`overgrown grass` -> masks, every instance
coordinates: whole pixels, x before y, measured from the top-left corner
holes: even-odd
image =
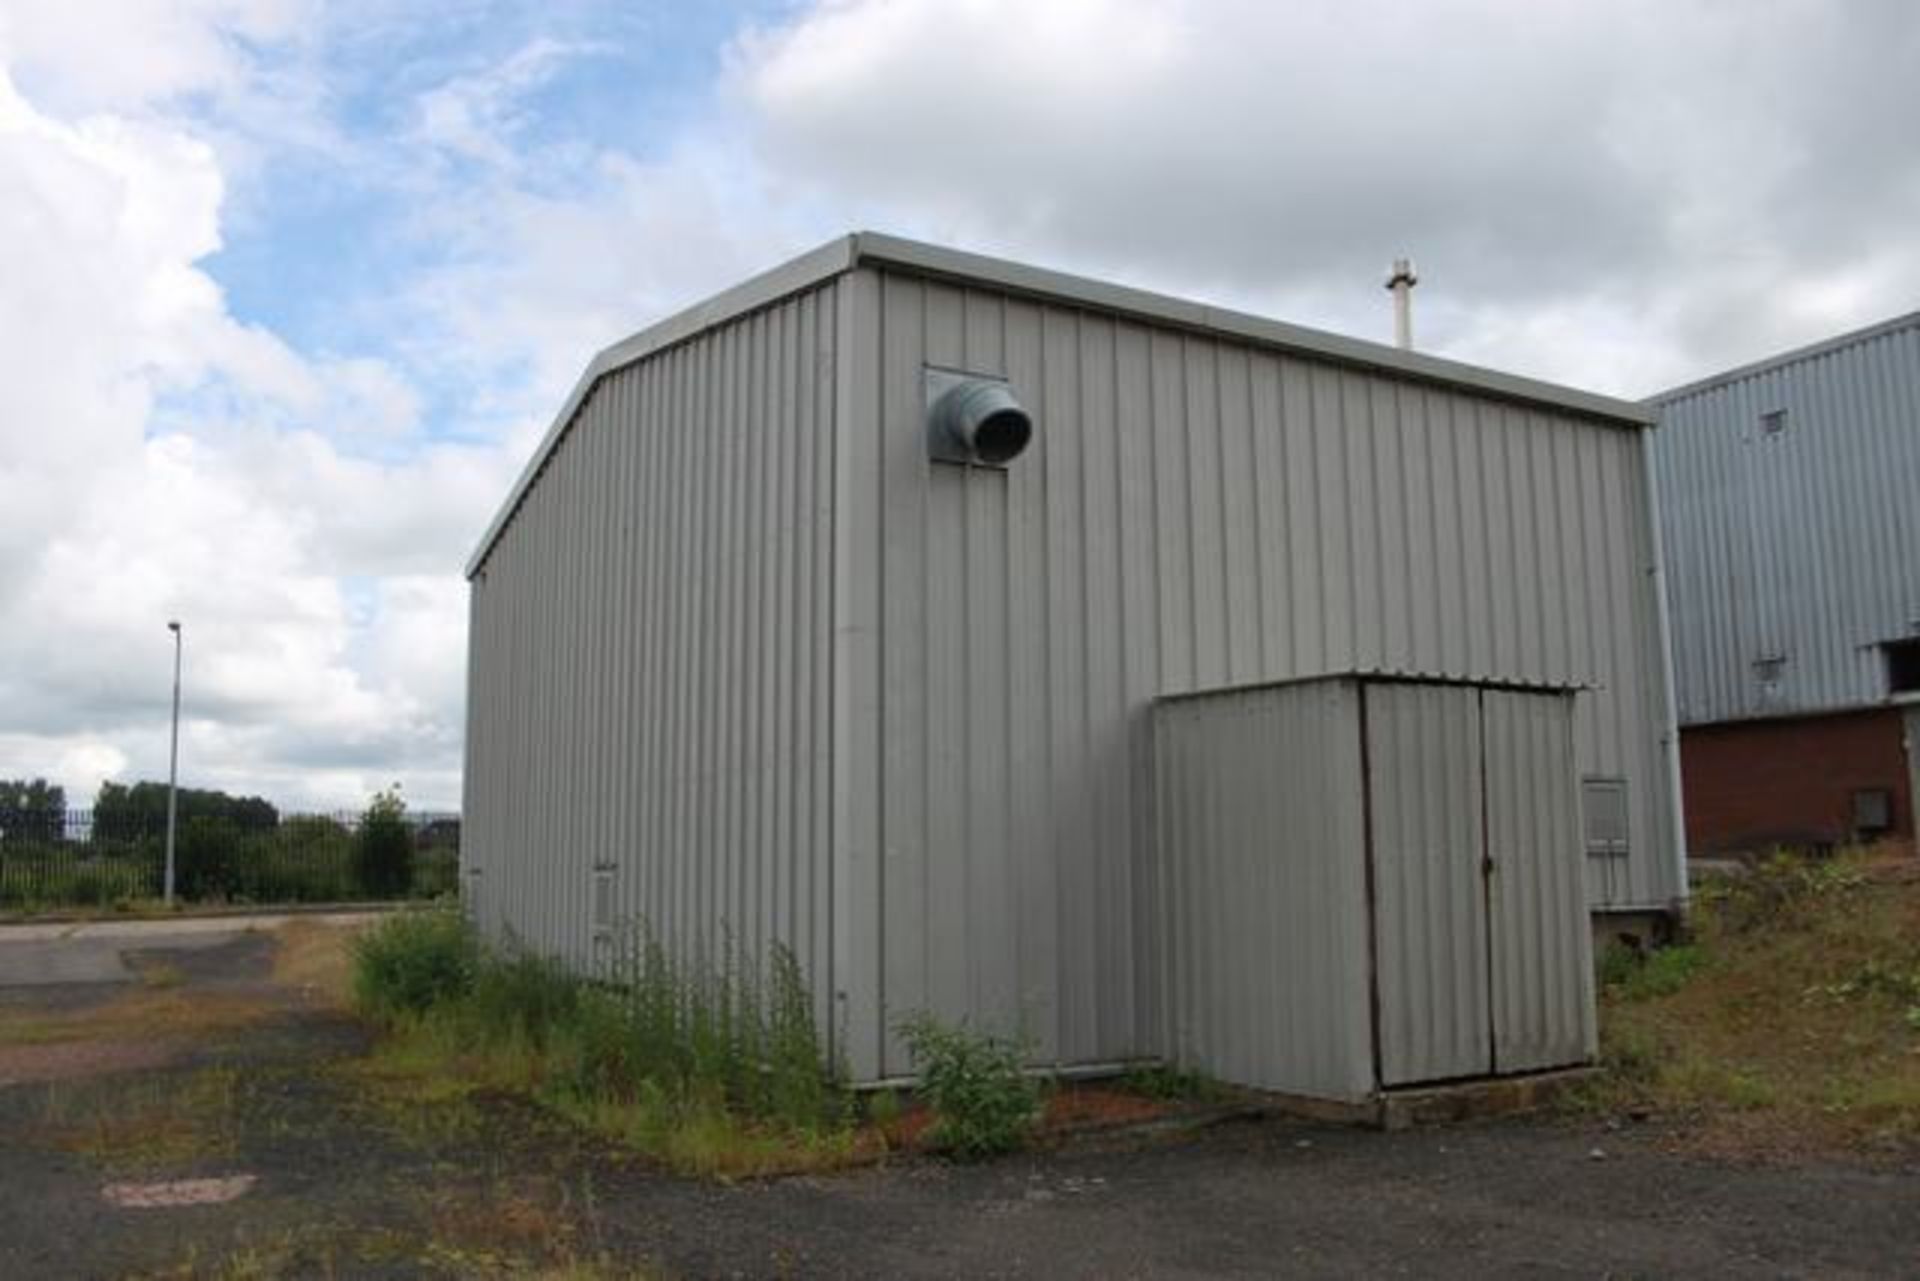
[[[42,1010],[30,1006],[0,1008],[0,1044],[20,1046],[82,1041],[113,1040],[140,1042],[165,1041],[181,1043],[256,1023],[277,1009],[271,998],[250,992],[204,992],[178,986],[148,987],[136,984],[102,1004],[71,1009]]]
[[[1703,887],[1697,897],[1691,941],[1638,958],[1616,951],[1601,961],[1603,1076],[1586,1097],[1594,1107],[1681,1119],[1707,1145],[1751,1153],[1906,1148],[1920,1139],[1920,884],[1910,877],[1911,859],[1890,862],[1855,853],[1822,860],[1783,855]]]
[[[334,925],[296,917],[276,930],[277,943],[272,970],[275,982],[296,991],[319,1004],[344,1007],[349,1003],[352,979],[353,942],[359,927]]]
[[[776,947],[763,962],[735,947],[721,969],[680,963],[644,934],[635,934],[599,983],[583,979],[556,962],[518,949],[485,948],[459,914],[445,910],[396,916],[369,931],[356,946],[355,1003],[389,1031],[364,1070],[381,1079],[388,1108],[432,1108],[450,1124],[479,1091],[519,1093],[587,1129],[632,1145],[689,1174],[732,1177],[836,1165],[854,1154],[857,1141],[846,1096],[824,1070],[811,999],[792,953]]]
[[[1132,1069],[1121,1078],[1120,1084],[1123,1089],[1143,1097],[1163,1101],[1214,1102],[1230,1097],[1230,1091],[1218,1081],[1200,1072],[1171,1065],[1163,1064]]]
[[[219,1067],[184,1073],[165,1073],[112,1090],[102,1090],[90,1081],[78,1085],[54,1084],[45,1093],[40,1122],[42,1133],[57,1146],[123,1170],[141,1170],[185,1165],[196,1161],[231,1156],[238,1148],[243,1087],[236,1069]]]
[[[161,1281],[273,1281],[286,1278],[422,1275],[526,1281],[642,1281],[662,1274],[644,1262],[616,1259],[606,1247],[589,1180],[576,1185],[537,1173],[518,1173],[484,1179],[440,1178],[396,1196],[395,1219],[377,1226],[313,1218],[294,1226],[250,1230],[245,1221],[227,1240],[217,1227],[193,1233],[170,1265],[126,1275]]]

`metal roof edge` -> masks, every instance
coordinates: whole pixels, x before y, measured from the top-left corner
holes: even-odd
[[[1643,403],[1658,407],[1766,372],[1837,351],[1909,327],[1920,326],[1920,311],[1914,311],[1750,362],[1647,396]]]
[[[760,273],[708,299],[684,309],[596,353],[574,385],[466,563],[464,574],[470,580],[476,575],[596,383],[606,375],[735,318],[812,287],[848,270],[855,261],[856,235],[843,235]]]
[[[1710,730],[1722,728],[1750,728],[1757,724],[1792,722],[1893,711],[1898,712],[1915,705],[1916,699],[1912,696],[1890,695],[1875,699],[1846,701],[1837,703],[1776,709],[1741,711],[1708,719],[1676,720],[1680,730]],[[1873,648],[1888,642],[1876,642],[1861,648]]]
[[[1512,399],[1550,404],[1580,413],[1643,427],[1654,422],[1654,414],[1644,403],[1616,398],[1382,344],[1129,287],[873,232],[859,232],[853,237],[855,265],[894,266],[914,272],[977,283],[1280,348],[1427,382],[1437,382]]]
[[[1150,701],[1158,705],[1230,696],[1277,688],[1333,683],[1427,685],[1527,693],[1575,696],[1601,688],[1595,684],[1509,677],[1469,676],[1411,669],[1373,667],[1340,669],[1323,672],[1240,682],[1155,694]]]
[[[1633,402],[1156,293],[870,231],[857,231],[834,239],[671,316],[597,353],[579,378],[466,562],[465,577],[475,577],[596,383],[606,375],[714,327],[862,265],[888,266],[1052,299],[1277,348],[1410,378],[1559,408],[1637,427],[1651,426],[1656,415],[1647,402]]]

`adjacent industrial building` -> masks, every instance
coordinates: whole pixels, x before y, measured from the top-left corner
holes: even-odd
[[[1920,720],[1920,317],[1919,312],[1657,395],[1656,462],[1671,586],[1674,663],[1682,734],[1688,840],[1694,854],[1757,853],[1776,846],[1815,848],[1881,840],[1913,841]]]
[[[1660,915],[1685,897],[1646,407],[1188,302],[865,232],[843,238],[608,349],[593,361],[469,562],[472,610],[464,865],[470,906],[485,927],[584,965],[633,919],[681,951],[787,943],[808,974],[836,1055],[860,1082],[910,1074],[894,1025],[916,1010],[1029,1033],[1038,1062],[1090,1069],[1164,1057],[1278,1091],[1353,1100],[1427,1081],[1513,1073],[1584,1061],[1593,1051],[1588,914]]]

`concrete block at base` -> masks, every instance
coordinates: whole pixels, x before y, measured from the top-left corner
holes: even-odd
[[[1398,1131],[1417,1125],[1436,1125],[1526,1113],[1547,1107],[1571,1088],[1591,1079],[1598,1069],[1587,1066],[1511,1077],[1495,1078],[1386,1093],[1379,1098],[1381,1128]]]
[[[1394,1132],[1418,1125],[1439,1125],[1521,1114],[1545,1108],[1570,1089],[1595,1077],[1597,1069],[1589,1065],[1515,1076],[1487,1078],[1435,1086],[1394,1090],[1359,1101],[1332,1100],[1264,1091],[1242,1090],[1239,1097],[1254,1111],[1328,1123],[1365,1126]]]
[[[1596,958],[1603,954],[1609,944],[1620,943],[1642,953],[1653,948],[1662,947],[1674,942],[1684,928],[1684,914],[1679,908],[1669,911],[1639,911],[1597,912],[1592,915],[1593,949]]]

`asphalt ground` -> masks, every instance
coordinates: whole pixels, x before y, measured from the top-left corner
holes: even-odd
[[[460,1107],[390,1106],[353,1077],[368,1033],[344,1014],[275,989],[273,925],[227,921],[216,928],[120,923],[49,937],[0,935],[0,1082],[8,1054],[50,1047],[5,1044],[6,1029],[37,1013],[101,1009],[150,991],[187,1009],[246,999],[256,1015],[183,1041],[149,1033],[133,1048],[164,1047],[130,1066],[114,1062],[115,1034],[61,1043],[82,1059],[0,1085],[0,1277],[509,1275],[571,1269],[570,1275],[962,1277],[1521,1276],[1920,1276],[1920,1168],[1911,1162],[1739,1163],[1676,1152],[1674,1132],[1571,1116],[1512,1120],[1394,1133],[1276,1120],[1241,1120],[1195,1134],[1088,1141],[974,1166],[918,1158],[840,1174],[727,1185],[673,1178],[512,1098],[483,1098]]]

